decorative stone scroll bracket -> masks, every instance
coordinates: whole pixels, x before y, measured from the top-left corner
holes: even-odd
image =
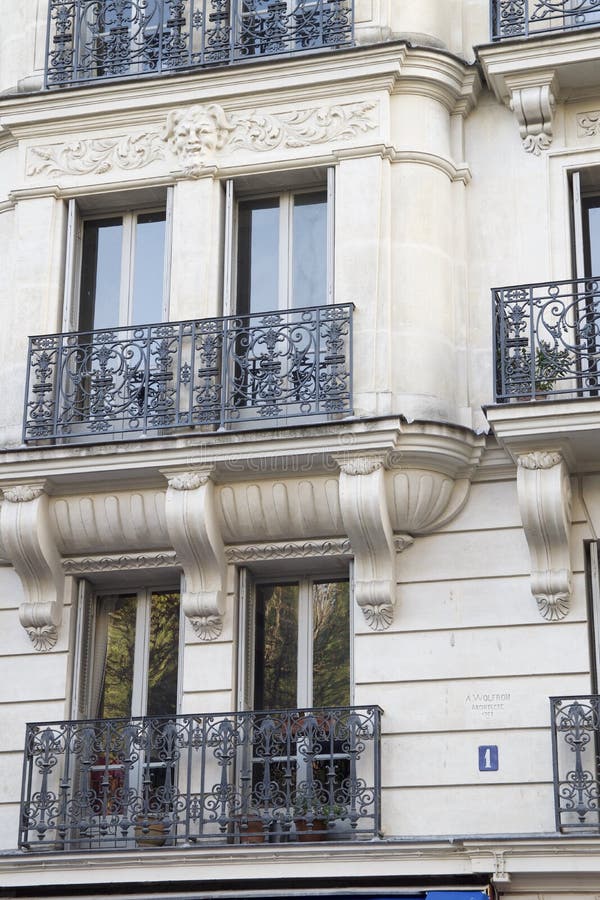
[[[214,491],[214,484],[211,479],[212,467],[205,467],[185,472],[163,472],[168,482],[165,507],[167,528],[170,540],[184,572],[185,588],[182,594],[182,607],[196,634],[203,641],[212,641],[219,637],[223,630],[224,594],[226,563],[224,546],[217,519]]]
[[[517,119],[524,150],[538,156],[547,149],[553,141],[553,122],[557,96],[556,78],[552,71],[522,78],[507,79],[510,96],[508,104]]]
[[[556,451],[533,451],[518,456],[517,490],[522,522],[531,558],[531,591],[537,602],[540,613],[546,620],[555,621],[564,618],[569,611],[572,574],[569,547],[569,539],[571,520],[571,490],[568,470],[562,454]]]
[[[354,553],[355,576],[354,581],[355,598],[370,628],[375,631],[387,630],[393,621],[396,588],[395,565],[396,551],[386,496],[384,456],[370,456],[351,459],[338,460],[340,468],[339,495],[343,523]]]
[[[5,556],[9,559],[22,583],[25,599],[19,609],[19,618],[36,651],[46,651],[52,649],[57,642],[62,615],[65,590],[65,577],[49,520],[49,501],[44,482],[34,484],[17,485],[3,489],[4,501],[0,508],[0,542]]]

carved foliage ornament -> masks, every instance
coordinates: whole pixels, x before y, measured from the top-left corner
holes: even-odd
[[[155,568],[174,567],[178,565],[176,553],[166,552],[164,553],[155,553],[130,555],[95,557],[76,557],[63,559],[62,563],[63,571],[67,574],[74,575],[99,572],[114,571],[123,571]]]
[[[3,494],[5,500],[12,503],[17,503],[33,501],[42,495],[45,492],[43,486],[35,485],[17,485],[16,487],[4,489]]]
[[[271,115],[254,110],[246,114],[228,114],[217,104],[199,105],[170,113],[163,137],[187,174],[198,174],[203,166],[214,160],[215,154],[226,146],[229,150],[244,149],[252,151],[265,151],[283,148],[297,148],[334,140],[346,140],[376,127],[376,123],[366,115],[376,104],[361,102],[328,107],[316,107]]]
[[[30,154],[34,158],[28,170],[28,176],[67,174],[81,175],[94,174],[103,174],[115,168],[130,170],[142,168],[157,160],[166,158],[165,148],[159,132],[148,132],[133,136],[99,139],[80,140],[65,145],[61,144],[48,145],[31,149]]]
[[[578,137],[591,137],[600,135],[600,111],[590,111],[590,112],[579,114],[576,117]]]
[[[170,488],[177,491],[183,491],[194,490],[206,484],[211,476],[207,473],[189,472],[184,473],[168,477],[168,483]]]
[[[352,553],[350,541],[343,539],[337,540],[296,542],[234,546],[226,548],[225,554],[228,562],[242,562],[260,560],[269,560],[318,557],[327,556],[347,556]]]
[[[230,151],[241,149],[257,152],[286,148],[297,148],[334,140],[345,141],[377,127],[376,122],[366,114],[375,107],[374,103],[361,102],[308,108],[271,114],[253,110],[243,114],[228,113],[218,104],[198,105],[170,112],[162,132],[144,132],[134,136],[84,139],[65,144],[51,144],[30,149],[29,176],[66,174],[73,175],[105,174],[113,169],[129,170],[142,168],[157,160],[164,160],[170,155],[188,176],[195,177],[201,173],[203,167],[214,164],[216,154],[227,146]]]

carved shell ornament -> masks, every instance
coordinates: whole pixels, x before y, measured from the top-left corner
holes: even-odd
[[[58,637],[58,628],[54,625],[45,625],[41,626],[30,626],[25,629],[36,651],[46,651],[50,650],[56,645]]]
[[[221,617],[214,614],[191,617],[189,620],[193,628],[195,633],[200,640],[208,642],[215,640],[221,635],[223,628],[223,622]]]
[[[393,621],[394,612],[392,605],[368,605],[362,606],[363,615],[369,627],[374,631],[384,631],[389,628]]]

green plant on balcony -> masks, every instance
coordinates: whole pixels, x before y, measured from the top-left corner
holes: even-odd
[[[534,377],[534,391],[535,395],[548,393],[553,390],[557,381],[569,373],[571,358],[568,349],[562,349],[546,340],[541,340],[535,348],[533,369]],[[531,378],[532,366],[532,356],[529,348],[521,348],[514,360],[514,385],[520,394],[527,395],[526,400],[532,392]]]

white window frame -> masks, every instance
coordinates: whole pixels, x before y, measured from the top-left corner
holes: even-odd
[[[344,574],[325,571],[321,574],[309,575],[305,572],[285,574],[281,573],[270,576],[254,576],[246,569],[240,569],[238,583],[238,601],[239,605],[238,626],[238,708],[247,711],[254,710],[256,587],[262,584],[298,584],[298,654],[296,700],[298,709],[313,707],[313,663],[312,622],[313,605],[311,601],[313,584],[332,582],[347,582],[349,593],[349,617],[348,632],[349,654],[349,705],[354,705],[354,625],[353,572],[350,564]]]
[[[137,215],[165,211],[165,231],[163,281],[162,321],[169,321],[169,310],[171,275],[173,199],[173,188],[167,188],[165,205],[154,203],[123,207],[117,205],[100,208],[92,212],[82,211],[77,199],[73,198],[68,201],[67,231],[63,301],[62,333],[77,332],[79,328],[81,301],[80,295],[83,259],[83,231],[85,222],[113,218],[123,218],[123,229],[119,307],[119,321],[114,323],[114,327],[126,326],[130,324],[133,299],[135,264],[135,223]]]
[[[131,707],[130,718],[138,718],[146,715],[149,659],[150,609],[152,595],[158,593],[179,593],[181,599],[181,586],[172,584],[168,586],[122,587],[117,590],[95,590],[86,580],[80,580],[78,591],[72,677],[71,706],[71,718],[76,719],[97,718],[90,709],[91,687],[98,675],[99,660],[96,641],[98,608],[103,598],[137,595],[136,626]],[[181,711],[183,684],[183,658],[185,627],[185,618],[180,598],[179,615],[177,693],[176,712]]]
[[[291,174],[288,186],[275,189],[238,190],[232,178],[225,183],[225,221],[223,303],[223,316],[236,315],[238,256],[238,202],[280,197],[279,242],[279,273],[278,308],[282,310],[290,308],[290,301],[292,294],[293,214],[293,197],[302,194],[327,192],[327,238],[326,253],[327,269],[326,304],[333,304],[335,295],[335,167],[327,167],[325,183],[307,184],[301,180],[296,185]]]

